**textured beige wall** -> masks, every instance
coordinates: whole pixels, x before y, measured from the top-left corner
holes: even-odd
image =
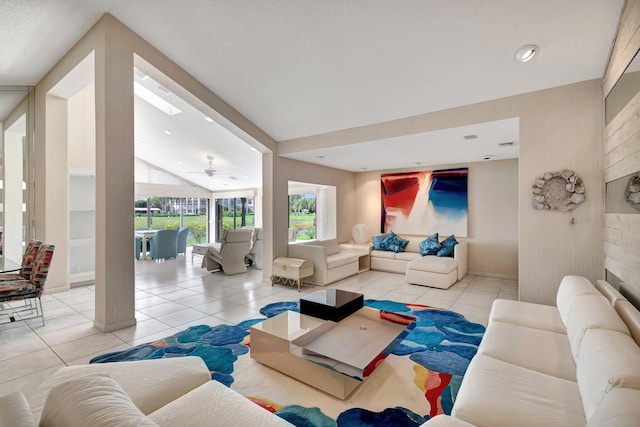
[[[380,223],[381,213],[381,199],[380,174],[422,170],[445,169],[463,167],[469,168],[468,194],[469,214],[468,238],[462,239],[468,241],[469,249],[468,267],[469,273],[517,280],[518,274],[518,159],[447,165],[406,169],[364,172],[356,174],[354,192],[358,207],[356,211],[356,223],[366,223],[371,235],[379,234],[381,227]]]

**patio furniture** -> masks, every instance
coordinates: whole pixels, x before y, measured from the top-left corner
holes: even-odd
[[[150,250],[149,254],[152,259],[177,258],[177,243],[178,229],[170,229],[168,230],[159,230],[149,239],[150,245]]]
[[[186,255],[187,238],[190,230],[188,227],[181,227],[178,229],[177,242],[177,253],[179,254],[181,253]]]
[[[222,237],[221,242],[220,249],[212,246],[208,248],[203,260],[202,266],[209,271],[216,270],[223,270],[225,274],[230,275],[242,273],[248,271],[245,262],[245,257],[249,252],[251,245],[252,230],[246,229],[240,229],[236,230],[225,230]]]
[[[250,264],[254,266],[258,269],[263,269],[263,260],[262,262],[263,254],[263,228],[254,228],[253,231],[251,243],[251,247],[249,252],[246,256],[246,260],[250,262]]]
[[[42,241],[36,240],[31,240],[27,245],[23,254],[20,271],[16,273],[6,273],[0,275],[0,282],[11,280],[30,279],[35,264],[35,260],[38,252],[43,243]]]
[[[0,322],[3,323],[15,322],[17,320],[25,320],[33,318],[41,317],[43,327],[45,323],[43,310],[41,300],[42,295],[53,256],[55,245],[45,243],[40,246],[34,262],[34,267],[29,280],[25,279],[11,280],[0,282],[0,318],[7,316],[9,322]],[[16,305],[12,303],[18,301],[23,301],[24,305]]]

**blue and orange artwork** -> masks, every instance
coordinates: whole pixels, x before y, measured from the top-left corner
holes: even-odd
[[[387,174],[381,174],[381,191],[382,205],[381,232],[385,233],[391,230],[397,233],[406,234],[419,234],[429,235],[437,232],[443,235],[455,235],[461,237],[468,237],[468,168],[453,169]]]

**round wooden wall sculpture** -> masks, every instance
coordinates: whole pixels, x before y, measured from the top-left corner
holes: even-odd
[[[565,211],[571,211],[580,205],[585,199],[585,188],[581,178],[576,175],[573,171],[567,170],[553,172],[548,172],[537,178],[532,190],[533,196],[533,207],[538,210]]]
[[[625,196],[628,203],[633,207],[638,210],[640,210],[640,173],[635,175],[631,176],[625,192]]]

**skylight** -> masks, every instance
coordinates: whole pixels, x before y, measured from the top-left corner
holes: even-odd
[[[168,115],[175,115],[181,113],[182,111],[164,99],[157,95],[152,92],[137,82],[134,82],[134,94],[147,102],[162,111]]]

